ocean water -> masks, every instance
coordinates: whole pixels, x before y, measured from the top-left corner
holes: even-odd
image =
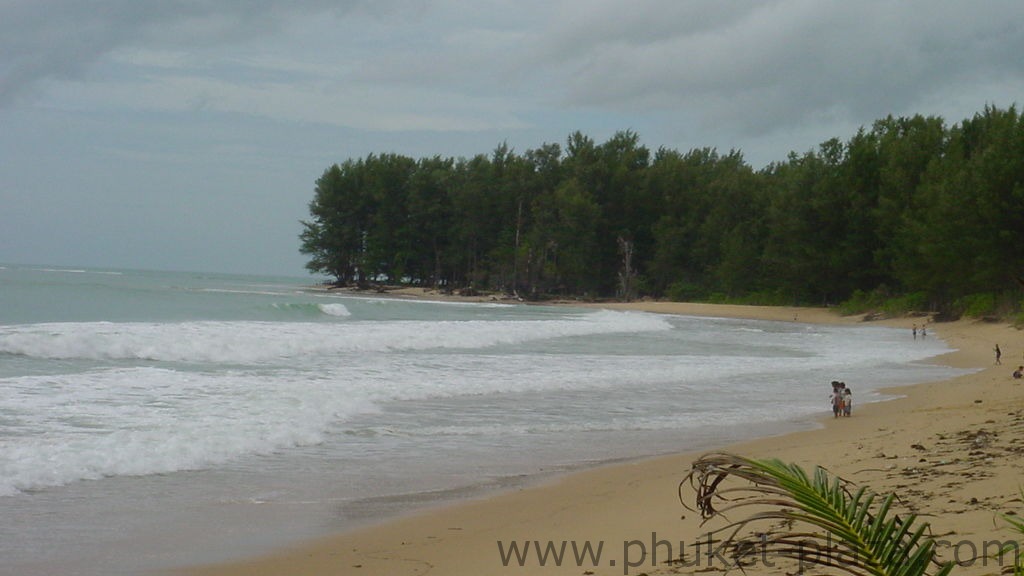
[[[308,280],[202,274],[54,268],[0,265],[0,574],[136,574],[155,569],[242,557],[329,532],[355,527],[423,507],[531,482],[549,475],[599,463],[719,445],[742,438],[808,427],[828,411],[829,381],[844,380],[858,403],[882,400],[879,388],[951,377],[959,372],[925,362],[949,349],[939,339],[913,340],[904,331],[870,326],[822,326],[793,323],[700,318],[502,303],[444,303],[346,295],[310,289]]]

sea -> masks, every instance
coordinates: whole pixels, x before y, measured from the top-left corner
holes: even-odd
[[[868,325],[829,325],[679,316],[509,302],[440,302],[334,292],[315,287],[315,278],[0,265],[0,575],[118,575],[229,560],[260,554],[318,536],[368,525],[413,511],[528,485],[579,469],[680,451],[711,449],[741,439],[812,428],[829,412],[830,381],[846,381],[858,404],[887,400],[881,388],[947,378],[963,373],[928,361],[951,349],[938,338],[912,339],[909,331]],[[675,493],[666,493],[666,506],[676,505]]]

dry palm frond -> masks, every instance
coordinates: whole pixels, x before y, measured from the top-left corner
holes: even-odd
[[[853,491],[848,483],[818,467],[812,478],[798,466],[775,460],[754,460],[730,454],[707,454],[695,462],[679,488],[681,502],[687,485],[696,491],[696,507],[705,522],[713,517],[741,511],[748,515],[712,532],[711,536],[724,535],[724,544],[734,546],[740,542],[739,532],[755,523],[781,523],[785,528],[759,533],[758,553],[764,558],[774,556],[796,559],[804,567],[810,564],[842,570],[854,576],[946,576],[953,567],[952,563],[938,563],[935,559],[935,541],[926,535],[928,523],[921,523],[915,527],[916,516],[902,518],[890,512],[894,495],[879,499],[876,494],[864,488]],[[738,485],[730,478],[744,481]]]

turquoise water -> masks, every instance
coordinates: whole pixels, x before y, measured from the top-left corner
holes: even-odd
[[[423,302],[345,295],[310,289],[304,279],[107,270],[75,270],[7,265],[0,267],[0,559],[0,574],[131,574],[147,569],[239,557],[312,536],[377,521],[416,506],[517,485],[539,476],[606,461],[710,446],[745,437],[804,427],[827,411],[828,381],[845,380],[859,402],[877,400],[879,387],[943,378],[956,373],[921,361],[949,350],[939,340],[912,341],[901,331],[865,326],[831,326],[666,316],[547,306]]]

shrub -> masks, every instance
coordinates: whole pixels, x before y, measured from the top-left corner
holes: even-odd
[[[928,309],[928,298],[926,293],[922,292],[915,292],[886,300],[882,305],[882,310],[886,313],[893,316],[903,315],[907,313],[924,311]]]
[[[704,299],[707,295],[707,290],[695,283],[684,281],[678,281],[668,287],[666,294],[671,301],[683,302],[692,301],[698,301]]]
[[[961,298],[955,303],[955,307],[961,310],[965,316],[978,318],[991,315],[996,312],[996,298],[994,294],[988,293],[967,295]]]

